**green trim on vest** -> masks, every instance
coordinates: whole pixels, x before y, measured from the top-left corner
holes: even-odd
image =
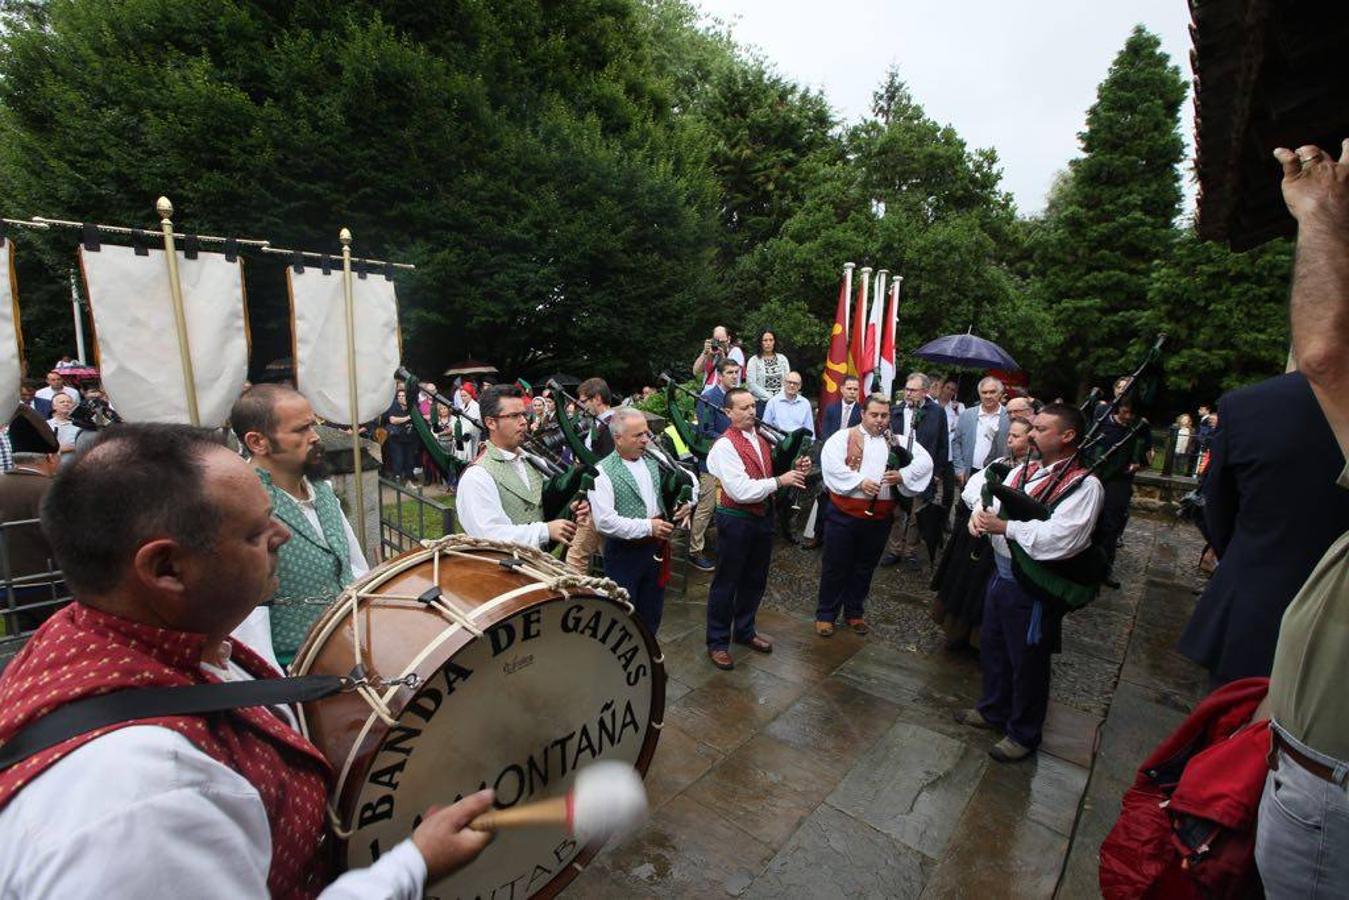
[[[325,611],[327,604],[312,602],[286,602],[322,598],[330,603],[353,579],[343,511],[331,486],[327,481],[309,482],[322,533],[316,533],[295,498],[273,483],[270,473],[262,469],[256,470],[273,503],[274,515],[290,528],[293,537],[278,552],[278,588],[271,600],[274,604],[270,612],[273,647],[278,662],[284,667],[290,664],[312,625]]]
[[[636,519],[648,519],[646,503],[641,495],[637,482],[616,450],[599,461],[598,468],[607,474],[614,488],[615,511],[620,517]],[[656,462],[648,456],[643,455],[642,459],[649,474],[656,498],[658,508],[662,517],[667,516],[662,495],[660,475]]]
[[[481,466],[496,484],[503,511],[513,524],[519,525],[543,522],[543,478],[532,465],[525,465],[528,483],[522,484],[514,467],[504,456],[500,449],[488,441],[485,451],[475,464]]]

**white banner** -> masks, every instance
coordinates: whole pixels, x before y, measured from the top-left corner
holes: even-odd
[[[310,402],[317,415],[332,422],[351,424],[347,355],[346,317],[341,266],[324,275],[321,268],[308,266],[299,274],[289,265],[286,270],[291,303],[296,387]],[[362,279],[352,273],[357,385],[357,423],[369,421],[384,413],[393,401],[395,372],[400,363],[398,313],[394,282],[375,272]]]
[[[132,247],[105,245],[95,252],[80,248],[80,260],[95,326],[97,359],[101,380],[112,404],[126,421],[190,423],[182,362],[171,297],[167,262],[163,250],[150,249],[147,256],[138,256]],[[223,254],[200,252],[195,260],[177,253],[189,347],[201,427],[223,426],[246,378],[249,352],[241,259],[230,263]]]
[[[14,269],[14,245],[12,240],[0,238],[3,243],[0,253],[4,255],[0,263],[0,412],[1,424],[7,424],[19,406],[22,375],[22,347],[17,287]]]

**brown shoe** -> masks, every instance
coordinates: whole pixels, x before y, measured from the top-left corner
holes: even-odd
[[[722,670],[730,670],[734,669],[734,662],[729,652],[723,648],[719,650],[708,650],[708,656],[716,667]]]
[[[735,641],[735,643],[740,644],[760,653],[771,653],[773,648],[771,640],[761,635],[757,634],[747,641]]]
[[[859,635],[864,635],[868,634],[870,629],[864,619],[861,618],[847,619],[847,624],[853,632]]]
[[[831,637],[835,631],[835,627],[832,623],[818,620],[814,623],[817,635],[824,637]]]

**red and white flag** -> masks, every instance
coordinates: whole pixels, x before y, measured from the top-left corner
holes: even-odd
[[[890,287],[889,298],[884,317],[880,345],[880,357],[877,375],[877,391],[891,398],[896,374],[896,343],[897,315],[902,277],[896,275]]]
[[[865,357],[865,336],[867,320],[867,304],[869,293],[872,268],[863,266],[860,273],[855,307],[852,319],[849,349],[849,374],[858,375],[862,385],[866,383],[865,373],[871,371],[871,364]]]
[[[851,287],[851,277],[854,263],[845,263],[844,276],[840,286],[834,322],[832,326],[828,355],[821,383],[821,394],[819,408],[821,414],[826,407],[839,399],[842,380],[848,373],[848,297]]]
[[[882,269],[876,275],[874,292],[866,325],[863,356],[866,362],[866,368],[861,380],[861,386],[865,394],[877,391],[879,384],[879,374],[878,369],[885,308],[885,295],[888,270]]]

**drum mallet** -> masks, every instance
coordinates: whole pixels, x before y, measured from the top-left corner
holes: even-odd
[[[528,827],[562,827],[584,844],[634,830],[647,817],[647,799],[641,778],[630,764],[614,761],[600,762],[579,771],[572,789],[564,796],[551,798],[507,809],[489,811],[472,820],[468,827],[479,832]]]

